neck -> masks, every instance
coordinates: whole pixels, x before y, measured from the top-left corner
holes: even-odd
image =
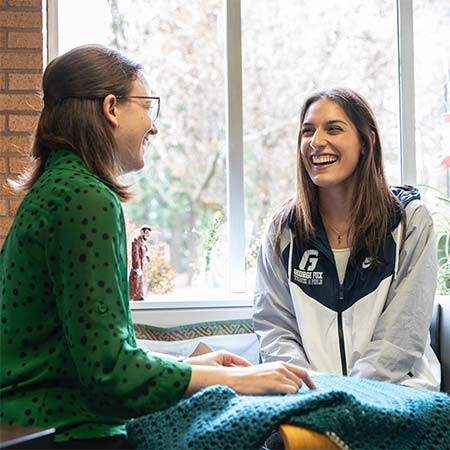
[[[332,248],[346,248],[351,247],[351,239],[349,235],[350,222],[352,199],[351,191],[343,189],[321,189],[319,192],[319,206],[322,219],[330,244]]]
[[[319,204],[321,215],[333,223],[337,225],[348,222],[351,214],[352,196],[350,192],[344,192],[333,190],[321,190],[319,192]]]

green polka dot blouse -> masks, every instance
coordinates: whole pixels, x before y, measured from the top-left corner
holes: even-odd
[[[123,213],[118,197],[105,182],[92,174],[74,153],[61,149],[50,156],[43,174],[23,200],[0,254],[1,323],[0,350],[0,369],[1,423],[57,428],[56,440],[104,437],[125,433],[124,425],[127,419],[172,406],[183,396],[191,375],[190,366],[148,355],[136,345],[128,299],[126,237]]]

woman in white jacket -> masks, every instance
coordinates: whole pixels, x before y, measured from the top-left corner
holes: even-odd
[[[350,89],[332,89],[311,96],[305,103],[301,112],[297,154],[297,191],[274,216],[263,239],[258,259],[257,279],[254,297],[254,329],[260,341],[263,362],[282,360],[316,371],[368,378],[393,383],[438,390],[440,383],[440,365],[429,344],[429,329],[435,292],[437,267],[432,218],[421,201],[417,189],[407,186],[390,188],[385,180],[381,143],[376,119],[366,100]]]

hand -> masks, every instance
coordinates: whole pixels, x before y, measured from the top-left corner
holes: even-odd
[[[305,369],[283,362],[275,362],[258,365],[248,366],[236,366],[226,367],[216,362],[215,367],[200,365],[192,365],[192,372],[190,381],[184,397],[188,397],[199,390],[212,385],[222,385],[230,387],[240,394],[250,395],[279,394],[296,393],[304,383],[311,389],[317,388]],[[225,362],[230,354],[224,353]]]
[[[192,365],[205,365],[214,366],[237,367],[247,367],[252,365],[249,361],[239,356],[229,352],[225,350],[218,351],[212,352],[197,356],[187,358],[182,362]]]
[[[231,375],[231,383],[229,386],[239,393],[244,394],[256,395],[261,394],[279,394],[296,393],[304,383],[311,389],[315,389],[316,386],[307,371],[300,367],[284,362],[274,362],[242,368]]]

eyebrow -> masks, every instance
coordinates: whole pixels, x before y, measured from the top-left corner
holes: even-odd
[[[346,125],[348,125],[348,123],[342,120],[337,119],[335,120],[330,120],[326,122],[326,125],[330,125],[334,124],[339,123]],[[314,124],[313,123],[305,122],[301,125],[304,126],[314,126]]]

